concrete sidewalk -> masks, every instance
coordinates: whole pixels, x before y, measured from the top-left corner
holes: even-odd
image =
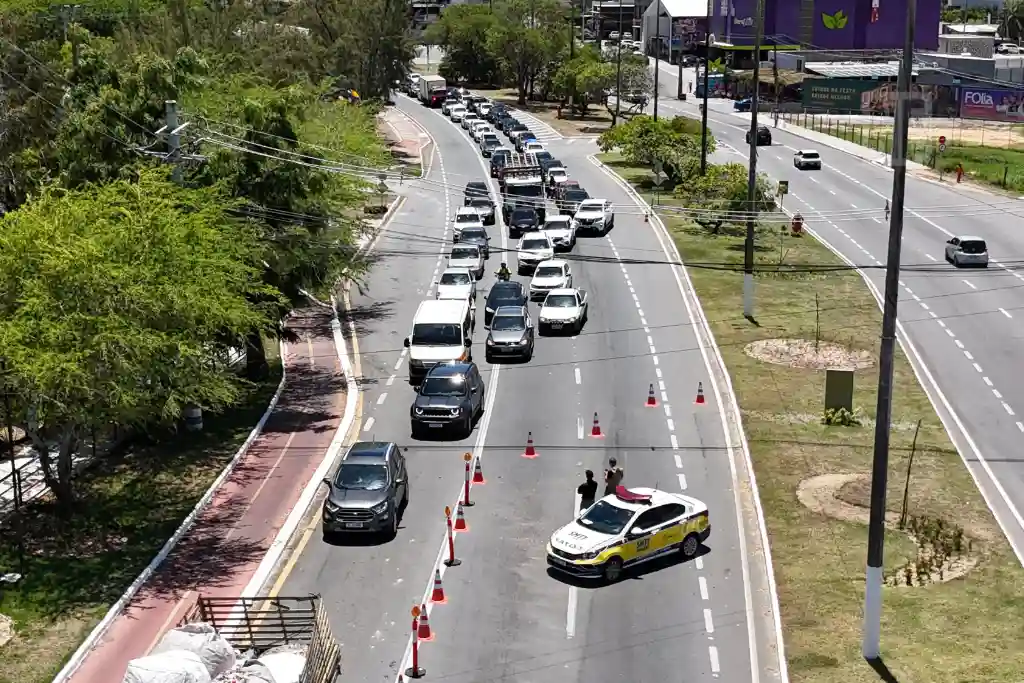
[[[429,136],[396,107],[387,107],[379,116],[380,124],[379,128],[387,141],[392,152],[395,156],[410,164],[423,164],[423,152],[429,144]]]

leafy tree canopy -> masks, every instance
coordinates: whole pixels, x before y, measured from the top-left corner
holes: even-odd
[[[689,177],[699,163],[701,136],[700,122],[683,117],[655,120],[646,114],[633,118],[603,133],[597,141],[603,152],[618,149],[630,164],[651,167],[660,163],[663,170],[675,183]],[[707,141],[708,146],[707,153],[711,154],[715,148],[714,138],[709,133]]]
[[[164,169],[145,170],[136,177],[71,191],[53,187],[0,220],[0,338],[7,368],[6,380],[16,398],[22,423],[41,455],[48,484],[64,503],[71,502],[71,459],[85,433],[96,424],[144,425],[154,420],[176,420],[183,406],[192,403],[217,409],[236,400],[241,381],[223,366],[210,363],[213,349],[270,328],[272,319],[248,302],[253,298],[274,299],[278,294],[260,281],[261,246],[258,233],[247,223],[229,218],[225,211],[234,203],[220,188],[182,189],[171,183]],[[50,446],[57,443],[56,463],[52,459]]]
[[[737,225],[745,223],[748,211],[770,212],[775,210],[775,184],[764,174],[759,174],[756,180],[754,206],[748,202],[748,168],[738,163],[708,164],[706,175],[702,176],[698,173],[688,176],[685,182],[676,186],[675,195],[684,201],[687,207],[704,211],[697,221],[708,226],[716,233],[724,225],[732,224]]]
[[[437,22],[429,26],[424,35],[424,43],[440,46],[444,51],[444,56],[438,72],[447,79],[472,83],[494,83],[500,79],[500,66],[496,57],[488,50],[488,35],[497,29],[498,18],[488,5],[459,4],[447,7]]]

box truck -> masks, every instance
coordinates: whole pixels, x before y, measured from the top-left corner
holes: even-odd
[[[425,105],[429,107],[440,107],[446,98],[446,83],[444,78],[434,75],[420,77],[419,83],[419,100]]]

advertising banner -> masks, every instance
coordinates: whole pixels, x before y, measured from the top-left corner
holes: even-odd
[[[963,87],[961,91],[961,117],[966,118],[983,119],[997,121],[1005,121],[1024,122],[1024,90],[982,89]]]
[[[897,98],[897,82],[851,79],[805,78],[802,87],[803,105],[805,109],[838,113],[894,115]],[[945,112],[954,101],[949,87],[916,83],[911,85],[911,108],[914,115],[934,115],[938,112]]]

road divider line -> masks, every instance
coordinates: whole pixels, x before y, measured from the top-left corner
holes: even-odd
[[[369,432],[372,428],[375,422],[375,417],[371,416],[367,418],[367,419],[362,430],[364,433]]]
[[[705,629],[708,634],[714,634],[714,628],[712,615],[712,611],[708,608],[703,608],[703,614],[705,626]]]
[[[720,665],[718,651],[716,646],[709,646],[709,655],[712,674],[717,677],[720,672]]]
[[[709,594],[707,582],[704,576],[699,576],[698,581],[701,598],[702,600],[707,601],[709,600]]]
[[[687,482],[686,475],[681,472],[677,474],[679,483],[680,489],[684,491],[687,490]]]
[[[379,405],[383,405],[386,400],[387,396],[387,392],[383,392],[378,398],[376,405],[381,406]]]
[[[581,372],[580,368],[576,367],[574,370],[575,383],[578,385],[581,385]]]

